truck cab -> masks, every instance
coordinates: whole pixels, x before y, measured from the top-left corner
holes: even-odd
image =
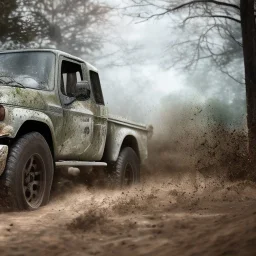
[[[56,51],[52,52],[48,51],[36,51],[21,51],[5,52],[0,55],[0,80],[3,84],[1,89],[0,102],[7,105],[11,104],[10,111],[14,111],[16,116],[16,111],[22,111],[22,114],[17,122],[17,126],[12,127],[12,132],[8,135],[14,138],[19,130],[21,124],[29,120],[43,120],[35,116],[40,115],[45,117],[44,121],[50,128],[52,134],[57,135],[54,139],[55,144],[53,148],[56,159],[67,160],[101,160],[104,150],[105,144],[100,142],[97,138],[101,137],[104,142],[104,137],[107,133],[107,109],[105,105],[98,73],[96,68],[79,59],[62,52]],[[76,94],[77,84],[82,92],[80,96]],[[41,111],[36,113],[30,109]],[[41,66],[46,67],[41,70]],[[24,117],[24,109],[26,113]]]
[[[134,171],[147,158],[147,130],[146,126],[134,123],[118,118],[109,115],[105,105],[98,70],[90,64],[79,58],[57,50],[32,50],[6,51],[0,53],[0,180],[3,188],[1,193],[6,193],[3,197],[7,198],[6,203],[20,209],[35,209],[48,202],[55,167],[66,166],[115,166],[112,173],[119,182],[123,183],[125,179],[125,171],[117,172],[116,167],[121,153],[124,148],[129,148],[126,153],[133,161],[122,168],[129,170],[132,182],[138,181],[139,177]],[[12,201],[10,194],[14,196]]]

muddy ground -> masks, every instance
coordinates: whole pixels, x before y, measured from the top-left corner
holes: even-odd
[[[191,182],[191,177],[185,175],[182,179],[176,180],[172,177],[168,176],[160,178],[155,177],[146,181],[134,188],[120,191],[116,191],[79,185],[66,187],[60,186],[53,194],[50,204],[34,212],[2,213],[0,223],[0,255],[7,255],[143,255],[256,255],[256,184],[246,181],[229,183],[214,179],[197,178],[196,183]]]

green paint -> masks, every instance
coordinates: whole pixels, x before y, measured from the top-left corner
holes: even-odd
[[[15,90],[18,95],[22,94],[21,93],[21,89],[17,87],[16,86]]]

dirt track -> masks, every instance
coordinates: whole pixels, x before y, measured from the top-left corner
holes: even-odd
[[[165,179],[161,181],[148,182],[136,188],[120,192],[97,189],[88,190],[84,185],[70,189],[63,195],[55,195],[48,206],[34,212],[10,213],[2,213],[0,223],[0,249],[1,255],[147,255],[256,255],[256,186],[249,182],[243,182],[223,185],[212,182],[200,188],[196,188],[189,184],[182,182],[178,185],[173,180]]]

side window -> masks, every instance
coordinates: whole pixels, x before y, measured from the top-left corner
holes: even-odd
[[[63,60],[62,62],[61,69],[61,90],[62,94],[67,96],[69,97],[73,97],[75,92],[76,92],[76,86],[77,82],[79,82],[83,80],[83,77],[81,65],[71,62]]]
[[[94,72],[95,71],[90,71],[90,78],[93,92],[95,100],[97,104],[104,105],[104,100],[101,87],[100,81],[98,73]]]

